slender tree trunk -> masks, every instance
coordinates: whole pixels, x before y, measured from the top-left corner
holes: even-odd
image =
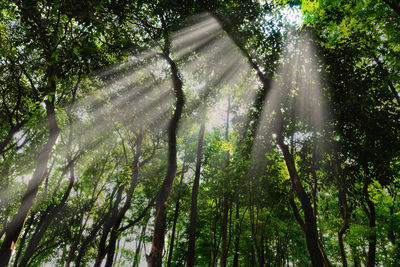
[[[182,113],[184,102],[184,95],[182,87],[182,82],[175,62],[170,58],[170,43],[167,29],[164,20],[162,20],[164,43],[164,47],[163,56],[169,64],[171,71],[171,77],[176,98],[175,110],[168,127],[168,163],[166,176],[164,180],[156,201],[156,213],[154,223],[154,228],[151,252],[147,259],[149,267],[157,267],[162,266],[162,259],[166,225],[166,217],[168,200],[173,182],[175,178],[177,167],[177,158],[176,137],[179,123]]]
[[[119,236],[118,229],[114,228],[111,231],[109,242],[109,244],[107,248],[107,255],[106,262],[105,266],[112,266],[115,258],[114,255],[115,255],[116,245],[118,237]]]
[[[367,202],[368,207],[369,211],[369,215],[368,215],[370,231],[371,231],[369,235],[369,239],[368,256],[367,267],[374,267],[375,265],[376,251],[376,247],[377,239],[375,227],[376,226],[376,222],[375,207],[373,202],[368,197]]]
[[[342,227],[339,229],[338,234],[338,240],[340,253],[343,267],[347,267],[348,265],[346,254],[343,241],[343,236],[348,228],[349,228],[349,219],[350,213],[347,201],[347,188],[345,178],[343,177],[343,173],[341,169],[340,162],[337,154],[336,152],[336,156],[335,165],[336,173],[335,175],[337,178],[338,196],[340,204],[342,208],[342,212],[343,222]]]
[[[1,155],[6,151],[8,150],[7,145],[12,141],[14,136],[28,121],[29,120],[23,120],[21,121],[15,125],[12,125],[7,135],[1,143],[0,141],[0,155]]]
[[[397,196],[397,192],[395,191],[390,193],[393,199],[392,205],[389,207],[390,220],[389,224],[390,226],[388,234],[388,238],[392,244],[392,245],[395,249],[394,254],[394,260],[400,262],[400,242],[398,242],[396,236],[398,233],[395,232],[395,219],[398,215],[395,215],[395,205]]]
[[[74,183],[74,178],[73,171],[71,168],[71,177],[69,185],[61,201],[58,205],[52,206],[49,211],[43,218],[43,222],[38,230],[34,234],[31,239],[26,250],[19,266],[23,267],[27,265],[29,260],[34,254],[36,250],[39,245],[41,240],[51,223],[56,217],[63,209],[66,203],[66,201],[69,195],[71,190]]]
[[[107,253],[107,246],[106,244],[108,235],[110,232],[115,222],[118,212],[118,206],[121,200],[124,188],[125,187],[121,185],[118,190],[116,201],[111,209],[111,215],[108,219],[104,225],[103,230],[98,247],[98,251],[95,262],[94,267],[99,267]]]
[[[87,223],[87,219],[82,226],[83,218],[82,216],[81,223],[81,227],[78,234],[74,240],[74,243],[73,243],[69,252],[66,260],[65,267],[69,267],[70,265],[76,250],[79,244],[79,242]]]
[[[77,235],[74,240],[74,242],[70,249],[65,265],[65,267],[69,267],[80,242],[81,238],[86,227],[90,217],[90,212],[86,217],[86,218],[83,224],[81,224],[80,229]],[[98,183],[98,179],[92,191],[92,195],[91,198],[89,212],[93,207],[96,201],[96,199],[99,194],[102,190],[98,193],[96,197],[95,196],[96,191]],[[105,217],[104,217],[94,225],[95,230],[96,228],[100,229],[101,226],[105,220]],[[82,256],[82,250],[84,253],[84,248],[79,251],[78,258]],[[106,164],[104,164],[102,169],[101,174],[99,177],[99,179],[104,171],[105,165]],[[79,261],[78,259],[75,266],[79,266],[80,259]],[[97,232],[97,231],[93,234],[92,233],[89,235],[95,236]],[[90,241],[83,246],[86,247],[90,242]],[[115,169],[118,164],[116,164],[114,168]],[[82,222],[83,220],[83,216],[81,220]]]
[[[81,266],[81,262],[86,252],[87,246],[96,238],[97,234],[100,230],[102,226],[105,222],[107,217],[112,215],[111,214],[112,207],[110,207],[109,211],[104,216],[101,221],[96,224],[91,231],[88,237],[84,239],[78,253],[75,263],[76,266]]]
[[[57,140],[60,130],[57,123],[54,103],[47,100],[45,102],[47,115],[47,119],[49,130],[49,136],[45,145],[38,155],[38,164],[30,181],[29,181],[27,190],[22,198],[22,202],[18,211],[14,216],[6,228],[6,235],[4,240],[0,249],[0,267],[7,266],[14,248],[18,240],[23,228],[28,215],[32,207],[40,186],[48,174],[47,164],[54,146]],[[49,78],[51,82],[51,92],[55,92],[55,81]]]
[[[216,207],[215,216],[210,216],[214,218],[213,222],[212,229],[210,229],[210,239],[212,240],[211,247],[212,257],[211,266],[216,266],[218,255],[219,250],[219,246],[220,240],[217,240],[217,222],[219,221],[220,213],[220,201],[216,200]],[[210,218],[210,222],[212,219],[213,218]]]
[[[148,220],[147,220],[145,225],[142,228],[141,235],[139,241],[139,243],[136,249],[135,254],[135,255],[132,267],[138,267],[138,266],[140,262],[140,253],[142,242],[143,237],[145,234],[148,222]]]
[[[223,215],[221,229],[221,239],[222,237],[221,246],[221,259],[220,266],[222,267],[226,267],[227,261],[226,263],[227,255],[227,229],[228,219],[229,205],[229,201],[228,197],[225,196],[223,200]]]
[[[355,245],[354,245],[350,243],[350,247],[351,253],[353,260],[354,267],[361,267],[361,262],[359,257],[357,253],[357,249],[356,249]]]
[[[338,240],[340,252],[342,263],[343,267],[347,267],[348,265],[347,261],[346,254],[343,241],[343,236],[345,232],[348,228],[349,227],[348,222],[349,221],[345,219],[342,226],[338,232]]]
[[[229,203],[230,201],[228,196],[228,192],[224,192],[223,203],[223,216],[221,228],[221,239],[222,237],[221,246],[221,261],[220,266],[222,267],[226,267],[227,261],[226,263],[228,251],[227,250],[228,245],[227,244],[227,227],[228,223]],[[230,95],[228,98],[228,103],[226,121],[225,139],[228,143],[229,141],[229,136],[230,114],[231,104]],[[229,171],[227,169],[229,165],[230,159],[230,152],[228,149],[226,156],[225,171]],[[224,181],[225,186],[227,183],[227,181]],[[226,191],[226,186],[225,189]]]
[[[28,264],[29,260],[34,254],[36,250],[39,245],[42,238],[53,220],[58,216],[65,206],[68,198],[73,187],[75,181],[74,168],[74,162],[71,155],[71,150],[73,134],[72,122],[69,112],[68,114],[70,121],[70,130],[67,147],[68,149],[67,161],[68,163],[64,171],[59,177],[63,177],[66,173],[68,169],[70,173],[69,182],[67,189],[64,193],[61,199],[60,203],[50,205],[47,209],[43,216],[39,225],[32,237],[26,249],[20,264],[19,266],[25,266]]]
[[[368,245],[367,263],[367,267],[371,267],[375,266],[376,251],[376,247],[377,239],[375,225],[376,227],[376,220],[375,207],[374,203],[370,200],[368,189],[368,188],[371,183],[370,173],[366,163],[362,161],[362,166],[366,175],[363,190],[365,202],[367,203],[367,207],[364,206],[366,205],[362,205],[364,211],[368,218],[370,230]]]
[[[239,194],[237,194],[236,201],[236,205],[235,224],[235,252],[233,262],[233,267],[238,267],[239,265],[239,254],[240,236],[240,232],[241,232],[239,228],[240,227],[239,218],[240,220],[239,213],[240,209],[239,208]]]
[[[195,248],[196,232],[197,210],[197,203],[199,184],[200,178],[201,166],[203,154],[203,147],[205,128],[205,121],[203,118],[200,128],[198,137],[197,156],[196,165],[195,176],[192,189],[191,210],[190,217],[190,222],[188,234],[189,236],[187,258],[187,267],[191,267],[195,266]]]
[[[139,159],[140,159],[143,137],[143,131],[142,126],[140,126],[139,133],[137,139],[136,150],[133,165],[132,163],[133,172],[131,178],[131,182],[129,187],[127,191],[125,203],[121,209],[117,214],[115,220],[113,221],[110,238],[109,240],[109,244],[107,248],[107,257],[105,267],[111,267],[113,262],[115,251],[115,245],[120,233],[119,228],[126,213],[130,207],[133,194],[138,183],[139,175],[139,168],[140,164]]]
[[[172,262],[172,257],[174,249],[175,240],[176,230],[177,221],[179,216],[180,200],[179,196],[176,202],[174,213],[174,217],[171,235],[171,238],[169,246],[167,263],[166,267],[170,267]]]
[[[181,189],[184,176],[185,168],[185,162],[182,167],[181,177],[180,182],[178,188],[176,206],[175,204],[174,216],[173,225],[172,229],[170,245],[169,250],[167,263],[167,267],[170,267],[171,265],[173,252],[175,239],[176,227],[177,222],[179,215],[180,202],[181,194]]]

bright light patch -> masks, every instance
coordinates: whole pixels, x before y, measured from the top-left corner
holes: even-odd
[[[284,32],[291,28],[300,28],[303,24],[304,21],[300,6],[284,6],[282,7],[276,7],[275,11],[272,12],[265,15],[265,21],[270,23],[270,27],[276,31]],[[268,33],[268,28],[267,31]]]
[[[299,27],[303,24],[303,16],[300,7],[296,6],[290,7],[291,6],[287,6],[281,9],[280,9],[279,13],[282,17],[284,21],[286,21],[287,24]]]

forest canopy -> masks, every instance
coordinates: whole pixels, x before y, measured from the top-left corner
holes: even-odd
[[[191,0],[187,1],[99,0],[94,1],[60,0],[0,0],[0,266],[275,266],[369,266],[399,266],[400,259],[400,0],[307,0],[301,1],[279,0]]]

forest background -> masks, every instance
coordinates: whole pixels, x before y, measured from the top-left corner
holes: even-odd
[[[345,0],[263,1],[239,0],[146,1],[0,0],[0,266],[152,266],[400,266],[400,95],[400,0]]]

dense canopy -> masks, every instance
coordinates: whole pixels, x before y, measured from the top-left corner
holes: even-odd
[[[227,0],[155,1],[0,0],[0,266],[277,266],[399,266],[400,259],[400,2],[396,0],[306,0],[300,1],[278,0]]]

